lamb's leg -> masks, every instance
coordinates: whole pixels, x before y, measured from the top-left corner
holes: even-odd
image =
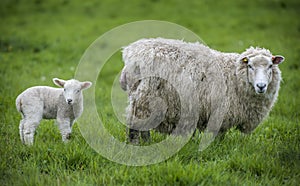
[[[38,126],[40,122],[40,119],[34,119],[30,118],[32,119],[24,119],[23,124],[23,129],[22,134],[24,142],[24,144],[28,145],[32,145],[33,144],[35,131]]]
[[[23,118],[20,122],[19,129],[20,139],[21,137],[21,142],[24,144],[25,143],[24,138],[24,124],[25,120]]]
[[[64,142],[68,142],[69,138],[70,140],[71,135],[71,131],[72,131],[71,127],[71,123],[70,119],[64,118],[58,118],[57,120],[59,129],[61,133],[63,143]]]
[[[30,97],[28,97],[22,98],[22,103],[19,109],[22,115],[22,119],[19,126],[21,141],[26,145],[32,145],[34,141],[34,137],[35,131],[39,124],[42,119],[43,113],[43,102],[38,98],[34,96]]]

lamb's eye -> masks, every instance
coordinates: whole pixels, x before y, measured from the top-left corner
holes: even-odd
[[[269,65],[270,70],[273,66],[274,65]]]
[[[64,93],[66,91],[65,87],[64,89]]]
[[[79,93],[80,91],[81,90],[76,90],[76,93]]]

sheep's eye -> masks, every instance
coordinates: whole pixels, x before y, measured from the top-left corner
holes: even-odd
[[[80,91],[81,90],[76,90],[76,93],[79,93]]]
[[[66,91],[65,87],[64,89],[64,93]]]
[[[248,65],[248,68],[252,70],[253,70],[253,69],[252,65]]]
[[[271,69],[273,66],[274,65],[270,65],[269,68]]]

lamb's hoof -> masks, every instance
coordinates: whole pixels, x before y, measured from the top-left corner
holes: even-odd
[[[70,134],[66,134],[66,135],[62,137],[63,142],[67,143],[67,141],[68,143],[71,138],[71,134],[69,133]]]
[[[27,146],[32,146],[33,144],[33,142],[24,142],[23,144]]]
[[[71,133],[70,133],[66,135],[66,139],[69,140],[71,139]]]
[[[28,146],[32,146],[33,144],[34,139],[33,139],[32,135],[25,134],[24,137],[24,141],[22,141],[23,143],[24,144]]]

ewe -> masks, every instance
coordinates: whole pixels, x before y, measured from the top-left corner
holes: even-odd
[[[215,134],[226,132],[229,128],[234,127],[245,133],[249,133],[257,127],[268,114],[273,106],[278,96],[281,78],[281,73],[277,65],[284,61],[284,57],[278,55],[274,57],[269,50],[261,48],[255,48],[251,47],[241,54],[235,53],[225,53],[214,50],[199,43],[188,43],[183,41],[159,38],[154,39],[142,39],[131,44],[123,49],[123,60],[125,65],[120,78],[121,88],[128,92],[129,102],[127,109],[127,123],[129,128],[129,141],[137,143],[141,134],[146,141],[149,136],[149,129],[154,129],[164,133],[171,133],[176,127],[181,116],[185,118],[184,129],[188,130],[192,128],[193,119],[197,118],[197,128],[202,131],[205,129]],[[185,100],[180,100],[180,96],[189,98],[197,109],[197,113],[191,113],[189,123],[189,116],[182,116],[181,106],[185,104]],[[218,119],[222,119],[218,125]]]
[[[17,110],[21,113],[22,117],[19,127],[21,141],[27,145],[32,145],[34,140],[34,135],[35,131],[39,124],[42,119],[56,119],[62,136],[62,139],[65,143],[70,137],[72,126],[75,120],[82,114],[83,110],[83,99],[82,90],[89,88],[93,84],[90,82],[80,82],[76,80],[72,79],[67,81],[55,78],[53,80],[54,83],[63,88],[54,88],[46,86],[37,86],[29,88],[23,92],[18,96],[16,100],[16,104]]]

